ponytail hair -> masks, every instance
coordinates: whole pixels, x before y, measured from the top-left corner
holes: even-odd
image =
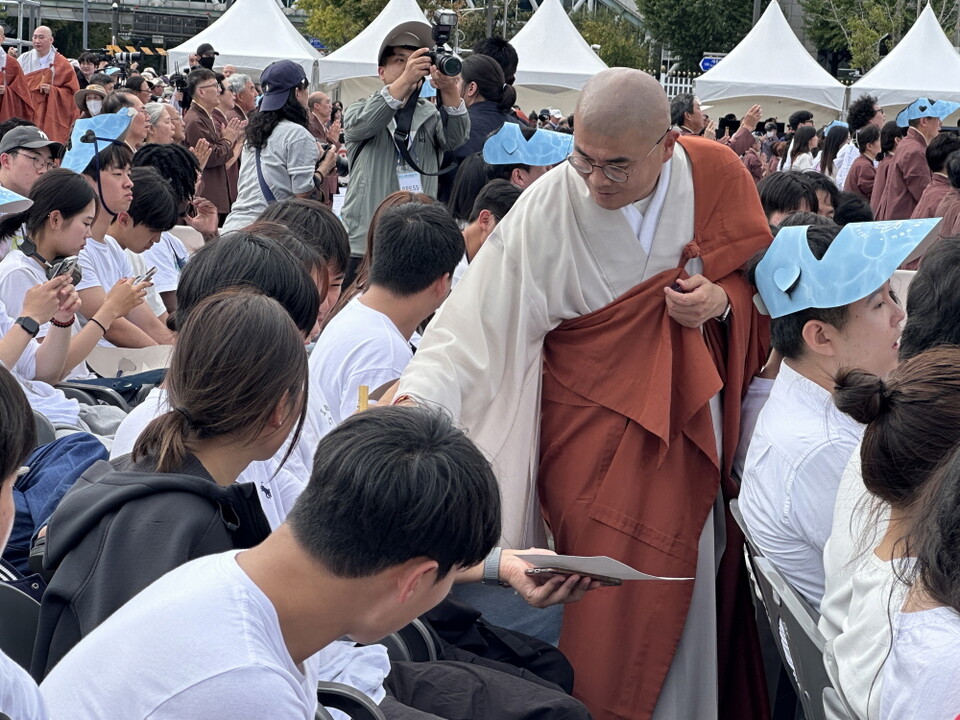
[[[27,236],[34,237],[42,227],[53,210],[59,211],[65,220],[69,220],[81,213],[91,202],[96,200],[96,195],[85,178],[72,171],[60,167],[47,172],[37,179],[27,196],[35,203],[27,210],[19,213],[4,215],[0,221],[0,239],[6,239],[16,234],[22,225],[26,224]]]
[[[835,379],[834,401],[837,408],[859,422],[867,424],[861,447],[862,472],[864,484],[871,493],[891,505],[902,508],[911,506],[916,502],[929,478],[941,461],[960,440],[960,346],[941,346],[922,353],[904,362],[893,371],[887,381],[861,370],[842,370]]]
[[[500,112],[511,112],[517,98],[515,89],[506,83],[503,71],[499,63],[488,55],[472,54],[463,60],[463,64],[461,72],[464,87],[472,82],[477,84],[478,92],[485,100],[495,102]]]
[[[235,287],[216,293],[197,304],[187,317],[179,334],[166,377],[170,410],[149,423],[137,439],[132,455],[134,463],[146,458],[155,459],[157,472],[172,472],[182,465],[194,442],[215,438],[229,438],[236,442],[253,442],[264,429],[278,402],[286,397],[290,412],[299,416],[284,462],[299,438],[306,412],[307,386],[307,359],[302,336],[288,312],[275,300],[248,288]]]
[[[866,152],[867,146],[872,143],[879,141],[881,135],[880,131],[876,126],[871,124],[864,127],[857,131],[855,135],[855,142],[859,151],[862,153]]]

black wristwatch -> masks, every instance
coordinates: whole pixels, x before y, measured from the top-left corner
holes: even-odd
[[[21,326],[25,332],[27,332],[31,337],[35,338],[39,332],[40,326],[38,322],[32,318],[27,316],[22,316],[15,319],[15,324]]]

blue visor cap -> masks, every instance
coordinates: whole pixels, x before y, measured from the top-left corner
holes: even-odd
[[[940,217],[929,219],[851,223],[842,228],[821,259],[816,259],[807,242],[807,226],[785,227],[780,230],[756,268],[755,275],[759,298],[754,298],[759,310],[775,319],[811,308],[830,308],[844,306],[869,296],[884,284],[901,264],[922,254],[937,236],[934,231],[941,221]]]
[[[838,120],[834,120],[824,127],[823,130],[824,136],[831,130],[835,127],[841,127],[849,129],[848,123]]]
[[[483,159],[490,165],[507,165],[522,164],[534,166],[542,166],[555,165],[564,161],[573,149],[573,135],[538,129],[529,140],[524,137],[519,124],[506,121],[499,130],[485,141],[483,148]]]
[[[139,112],[133,108],[124,108],[118,113],[98,115],[88,119],[80,119],[75,122],[66,153],[60,166],[81,174],[97,153],[104,150],[112,143],[120,144],[132,120],[132,116]]]
[[[19,213],[27,210],[34,204],[33,200],[22,196],[5,188],[0,187],[0,215],[4,214]]]
[[[898,114],[896,118],[897,125],[902,128],[908,127],[909,121],[925,117],[936,117],[942,120],[960,108],[960,103],[934,100],[927,98],[918,98]]]

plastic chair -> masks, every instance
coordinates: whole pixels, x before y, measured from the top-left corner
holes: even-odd
[[[785,665],[792,670],[791,677],[803,708],[805,720],[828,720],[824,704],[830,704],[834,717],[853,717],[843,708],[843,703],[830,681],[823,659],[826,642],[809,612],[808,605],[767,558],[756,556],[753,560],[769,622]]]
[[[36,430],[37,439],[35,447],[40,447],[56,440],[56,432],[54,427],[50,420],[40,413],[34,410],[33,413]]]
[[[332,708],[345,713],[353,720],[385,720],[385,716],[375,702],[366,695],[352,687],[341,683],[322,681],[318,683],[317,697],[320,704],[315,715],[315,720],[332,720],[332,716],[326,708]]]
[[[110,388],[102,386],[71,382],[58,384],[54,386],[61,391],[66,397],[74,399],[83,404],[92,405],[110,405],[118,407],[126,412],[130,411],[130,405],[117,392]]]
[[[381,639],[377,642],[386,648],[391,662],[424,662],[437,660],[439,650],[437,640],[424,622],[417,618],[400,630]]]
[[[0,583],[0,649],[20,666],[29,671],[38,624],[40,607],[39,603],[23,592],[9,584]]]

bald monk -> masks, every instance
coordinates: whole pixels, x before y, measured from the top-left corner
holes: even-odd
[[[20,65],[16,58],[0,51],[0,68],[3,72],[3,83],[0,87],[0,122],[15,117],[31,120],[34,113],[29,88],[26,83],[24,75]],[[0,43],[6,42],[5,33],[2,26],[0,26]]]
[[[38,26],[32,35],[33,49],[21,56],[19,62],[26,76],[26,81],[31,93],[31,99],[34,110],[33,123],[46,133],[50,139],[63,143],[67,143],[71,126],[79,111],[74,101],[74,95],[80,89],[77,76],[68,60],[61,55],[53,45],[54,37],[48,26]]]
[[[700,137],[679,138],[671,129],[667,98],[656,80],[637,70],[617,68],[600,72],[583,87],[576,109],[577,131],[573,155],[530,188],[505,217],[430,326],[400,381],[394,403],[436,403],[458,417],[495,463],[504,500],[504,545],[518,548],[542,543],[545,520],[561,554],[612,556],[650,574],[696,580],[635,582],[591,591],[584,600],[565,609],[560,645],[575,667],[575,693],[598,720],[765,718],[768,712],[739,533],[726,505],[738,490],[729,475],[739,432],[740,400],[767,353],[767,329],[752,307],[752,291],[738,269],[771,238],[752,179],[733,151]]]

